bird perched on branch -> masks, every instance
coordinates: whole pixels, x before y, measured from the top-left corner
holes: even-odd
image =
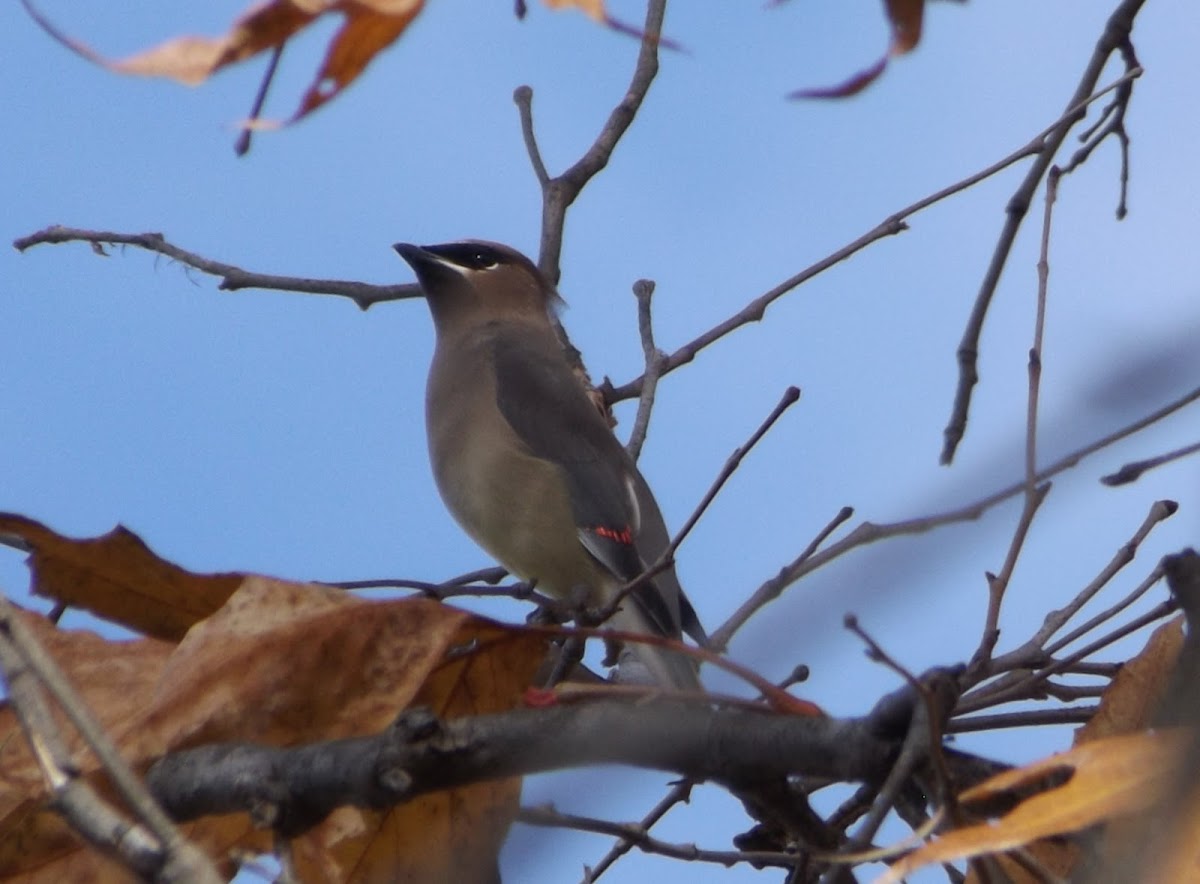
[[[661,513],[643,477],[586,393],[567,360],[551,320],[560,298],[531,261],[511,248],[490,242],[468,240],[433,246],[394,245],[416,273],[433,315],[437,341],[427,386],[426,415],[429,450],[436,483],[448,509],[469,535],[513,573],[559,598],[577,599],[581,590],[588,605],[602,607],[611,603],[626,584],[643,574],[667,548],[670,541]],[[623,596],[608,624],[620,630],[679,639],[683,629],[702,644],[707,641],[693,608],[682,592],[673,567],[668,567]],[[695,667],[687,656],[653,644],[631,643],[634,654],[661,687],[700,690]]]

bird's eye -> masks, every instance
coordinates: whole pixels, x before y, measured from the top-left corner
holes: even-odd
[[[470,266],[474,269],[481,270],[486,270],[498,266],[498,261],[494,255],[489,252],[481,250],[477,250],[471,254],[469,261]]]
[[[485,243],[461,242],[425,247],[428,251],[461,268],[473,271],[482,271],[489,270],[505,263],[505,257],[503,253]]]

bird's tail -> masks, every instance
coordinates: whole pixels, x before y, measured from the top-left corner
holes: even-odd
[[[660,687],[689,692],[704,692],[703,687],[698,677],[696,664],[690,656],[657,644],[627,641],[622,656],[622,666],[628,658],[648,671],[651,681]],[[657,628],[655,621],[642,610],[634,594],[630,592],[621,602],[617,610],[607,622],[609,626],[624,632],[661,635],[661,629]]]

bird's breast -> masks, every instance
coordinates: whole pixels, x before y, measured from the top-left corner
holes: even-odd
[[[464,530],[499,562],[523,579],[534,580],[546,591],[561,595],[572,592],[580,574],[588,574],[595,569],[578,538],[562,466],[532,455],[496,406],[494,374],[486,359],[467,353],[467,358],[453,359],[440,352],[435,358],[427,390],[427,428],[430,458],[436,484],[448,510]]]

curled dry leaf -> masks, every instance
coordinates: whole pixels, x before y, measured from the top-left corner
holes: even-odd
[[[218,612],[196,625],[177,646],[152,639],[113,643],[91,633],[59,630],[35,613],[23,616],[81,691],[127,759],[140,771],[166,752],[207,743],[238,741],[288,746],[382,731],[406,706],[423,705],[446,717],[501,711],[516,706],[545,652],[544,640],[526,631],[509,628],[429,600],[367,601],[323,587],[249,577]],[[453,880],[453,870],[490,868],[517,807],[519,781],[505,780],[432,794],[383,813],[344,808],[293,843],[302,880]],[[27,880],[70,881],[82,869],[95,876],[105,863],[73,838],[46,806],[41,778],[9,708],[0,711],[0,877],[27,875]],[[269,850],[269,839],[242,813],[191,823],[187,834],[228,869],[233,853]],[[81,771],[104,792],[102,773],[66,728]]]
[[[892,34],[891,43],[888,54],[894,57],[905,54],[915,48],[920,41],[925,0],[886,0],[886,7]]]
[[[110,60],[80,42],[66,36],[31,6],[30,0],[23,0],[28,11],[50,36],[87,59],[117,73],[169,78],[188,85],[198,85],[223,68],[250,58],[267,49],[282,47],[291,37],[324,15],[340,15],[344,22],[327,46],[325,60],[290,121],[298,120],[338,95],[361,74],[376,55],[394,42],[421,11],[425,0],[274,0],[253,6],[235,21],[227,33],[219,37],[185,36],[171,39],[155,47],[121,60]]]
[[[889,59],[906,54],[918,45],[921,35],[925,0],[884,0],[891,32],[891,38],[887,51],[871,66],[856,73],[841,83],[833,86],[797,90],[789,94],[790,99],[817,98],[821,99],[850,97],[859,93],[881,76],[886,69]]]
[[[203,575],[192,573],[155,555],[138,536],[121,526],[101,537],[80,540],[64,537],[38,522],[19,515],[0,512],[0,537],[29,551],[34,594],[85,610],[145,635],[177,642],[193,624],[219,610],[247,576],[235,573]]]
[[[1179,616],[1157,628],[1151,635],[1142,651],[1122,666],[1102,695],[1099,708],[1088,723],[1077,730],[1075,738],[1076,745],[1100,738],[1133,732],[1148,727],[1170,681],[1184,643],[1184,616]]]
[[[1088,723],[1076,731],[1074,743],[1078,745],[1102,738],[1140,731],[1148,726],[1170,680],[1184,640],[1182,615],[1162,625],[1153,632],[1142,651],[1123,666],[1103,693],[1099,708]],[[1070,876],[1079,857],[1077,845],[1055,840],[1044,839],[1025,845],[1025,849],[1036,858],[1043,868],[1064,878]],[[1014,884],[1039,884],[1040,880],[1019,863],[1001,854],[996,859]],[[972,869],[967,878],[967,884],[981,884],[981,880]]]
[[[168,78],[189,85],[199,85],[223,68],[246,60],[266,50],[283,47],[290,38],[323,16],[340,15],[344,23],[328,44],[322,65],[289,122],[301,119],[334,98],[350,85],[377,55],[396,41],[422,10],[425,0],[269,0],[251,7],[233,23],[228,32],[219,37],[181,36],[121,60],[111,60],[62,32],[33,6],[31,0],[22,0],[28,12],[46,32],[63,45],[92,62],[119,73]],[[607,21],[603,0],[546,0],[551,7],[575,6],[597,21]]]
[[[972,804],[991,801],[1009,792],[1070,774],[1063,784],[1037,793],[997,820],[948,832],[894,863],[876,884],[893,884],[925,865],[962,859],[1021,847],[1038,839],[1079,831],[1092,825],[1141,812],[1153,806],[1171,782],[1176,762],[1190,735],[1178,730],[1146,732],[1090,741],[1065,752],[995,776],[960,795],[960,803],[969,811]]]

